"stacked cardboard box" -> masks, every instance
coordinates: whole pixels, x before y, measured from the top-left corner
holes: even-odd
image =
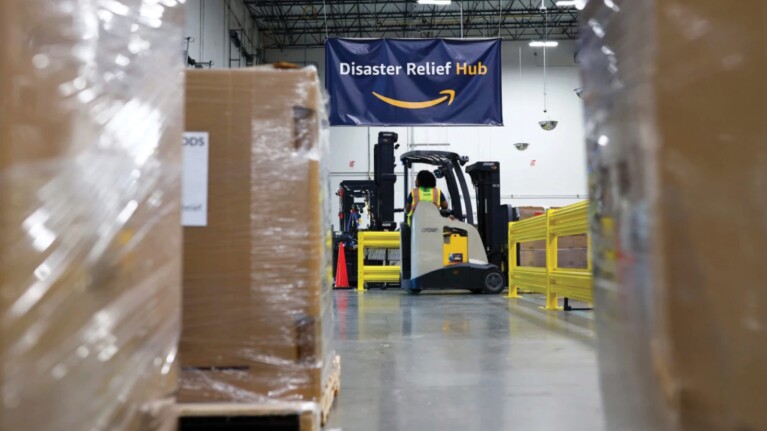
[[[540,267],[546,267],[546,246],[544,240],[521,242],[519,252],[519,262],[521,266]],[[525,220],[533,217],[542,216],[546,213],[546,209],[542,207],[517,207],[519,220]]]
[[[583,47],[579,56],[583,67],[590,167],[594,214],[595,299],[603,392],[609,430],[767,430],[767,289],[763,249],[767,243],[767,79],[767,4],[762,0],[746,0],[735,3],[711,0],[623,1],[590,2],[582,20]]]
[[[140,2],[112,2],[101,10],[88,3],[66,3],[50,0],[0,1],[0,203],[0,430],[78,430],[153,431],[173,429],[177,370],[175,359],[180,328],[181,232],[179,215],[180,193],[179,187],[182,102],[182,78],[178,52],[181,41],[180,6],[154,4],[152,20],[140,13]]]
[[[523,220],[537,216],[546,214],[546,208],[542,207],[519,207],[515,209],[517,209],[519,217],[519,220]]]
[[[210,145],[208,225],[184,228],[184,326],[180,351],[182,367],[181,402],[225,401],[246,403],[275,399],[295,401],[319,401],[331,362],[332,294],[329,276],[328,222],[325,198],[329,195],[321,163],[326,144],[323,102],[317,73],[313,68],[285,70],[269,67],[227,71],[190,71],[187,75],[187,132],[208,132]]]
[[[570,268],[585,269],[588,265],[588,237],[584,234],[558,238],[558,260],[557,265],[561,268]],[[546,267],[546,252],[545,241],[540,240],[538,241],[531,241],[520,244],[520,265],[524,266],[539,267]],[[546,209],[542,207],[519,207],[518,209],[520,220],[524,220],[530,218],[546,214]]]

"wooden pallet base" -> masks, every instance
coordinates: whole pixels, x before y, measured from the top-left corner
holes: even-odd
[[[340,356],[336,355],[333,359],[332,362],[330,374],[327,381],[324,386],[323,393],[320,401],[321,423],[324,426],[327,422],[330,411],[334,403],[340,392]]]
[[[325,383],[319,404],[311,402],[294,402],[242,403],[200,403],[178,404],[176,408],[178,416],[178,431],[249,431],[253,430],[274,431],[318,431],[326,423],[335,400],[338,396],[340,391],[340,357],[336,355],[333,359],[328,379]]]
[[[275,431],[320,431],[320,414],[315,403],[295,402],[272,402],[261,404],[212,403],[208,404],[181,404],[177,405],[179,421],[178,431],[248,431],[252,430]]]

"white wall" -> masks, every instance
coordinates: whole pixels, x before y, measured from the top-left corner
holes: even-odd
[[[247,8],[242,0],[187,0],[186,7],[186,16],[185,37],[191,36],[194,40],[189,44],[189,55],[197,61],[202,62],[214,61],[213,68],[230,68],[230,45],[232,50],[232,57],[238,58],[237,50],[230,41],[229,29],[245,29],[245,43],[249,52],[256,54],[260,42],[257,28]],[[231,67],[244,67],[246,61],[242,59],[239,66],[236,62],[232,62]]]
[[[453,151],[470,157],[471,161],[500,161],[502,175],[501,191],[504,202],[519,206],[562,206],[585,199],[587,194],[586,163],[581,101],[573,90],[581,86],[578,70],[574,60],[576,42],[562,42],[559,47],[547,50],[548,76],[548,107],[550,119],[559,121],[558,127],[552,131],[543,131],[537,122],[545,119],[543,112],[543,75],[541,50],[528,47],[526,43],[504,42],[502,50],[503,111],[505,127],[390,127],[386,128],[366,127],[335,127],[331,129],[331,189],[335,190],[339,182],[345,179],[366,179],[372,164],[372,148],[380,130],[399,132],[401,147],[397,152],[397,157],[414,144],[450,143],[450,147],[424,147],[420,148]],[[266,50],[266,62],[287,61],[315,63],[324,75],[324,49],[306,49]],[[396,184],[397,206],[402,206],[402,183]],[[527,151],[519,151],[512,145],[517,142],[530,142]],[[519,48],[522,48],[522,68],[520,76]]]

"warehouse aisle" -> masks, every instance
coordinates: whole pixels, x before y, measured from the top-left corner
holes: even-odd
[[[342,390],[325,429],[398,431],[539,430],[599,431],[604,429],[597,379],[595,341],[589,312],[547,313],[530,301],[461,293],[424,293],[419,296],[408,296],[398,289],[385,291],[372,290],[359,295],[356,291],[336,291],[335,296],[337,326],[335,345],[342,357]]]

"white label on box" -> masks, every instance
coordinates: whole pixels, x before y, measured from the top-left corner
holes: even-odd
[[[207,226],[208,196],[208,170],[209,148],[209,132],[185,132],[183,139],[183,165],[182,188],[182,226]]]

